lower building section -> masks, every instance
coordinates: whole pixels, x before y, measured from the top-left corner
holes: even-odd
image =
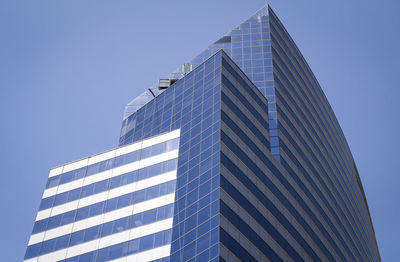
[[[62,166],[51,170],[48,181],[29,242],[24,261],[114,261],[149,261],[167,258],[170,254],[174,208],[180,130],[179,129],[133,143],[129,145]]]

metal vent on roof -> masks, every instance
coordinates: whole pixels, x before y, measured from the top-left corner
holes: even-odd
[[[158,87],[161,89],[166,89],[170,87],[172,85],[177,81],[179,80],[177,79],[159,79],[159,82]]]

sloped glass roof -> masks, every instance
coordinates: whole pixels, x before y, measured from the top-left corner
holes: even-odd
[[[251,41],[250,36],[253,35],[259,35],[259,37],[254,36],[253,38],[263,38],[260,36],[264,33],[269,35],[269,30],[261,31],[261,20],[264,20],[264,27],[268,27],[268,4],[259,10],[248,19],[237,27],[206,48],[205,50],[195,57],[190,60],[189,61],[190,68],[193,69],[199,65],[222,48],[228,55],[232,56],[232,49],[235,54],[236,62],[240,61],[239,65],[242,69],[249,68],[249,62],[241,62],[244,60],[251,60],[253,56],[247,56],[247,48],[244,53],[244,57],[239,55],[243,53],[238,51],[243,47],[251,47],[253,45],[262,46],[262,42]],[[123,119],[126,119],[130,115],[135,112],[148,102],[154,98],[152,92],[156,96],[163,92],[164,90],[158,88],[156,84],[145,91],[126,105]],[[169,78],[174,79],[179,79],[183,77],[182,68],[181,66],[170,73]],[[239,37],[243,34],[246,37]],[[261,53],[269,50],[262,50]],[[261,79],[258,75],[256,79]],[[265,20],[261,18],[265,16]],[[260,87],[264,85],[259,84]],[[265,39],[266,41],[269,37]]]
[[[279,159],[279,144],[277,128],[277,117],[273,76],[271,43],[269,19],[269,11],[270,7],[266,5],[259,10],[245,21],[231,31],[225,34],[198,55],[187,62],[192,70],[205,61],[221,49],[223,49],[241,69],[262,93],[267,98],[268,102],[269,122],[271,138],[271,152]],[[124,114],[124,119],[135,112],[155,97],[152,94],[156,96],[165,90],[159,89],[157,84],[150,88],[127,104]],[[170,79],[178,79],[183,78],[182,65],[168,75]]]

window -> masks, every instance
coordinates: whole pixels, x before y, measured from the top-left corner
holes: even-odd
[[[51,177],[49,178],[47,183],[46,188],[50,188],[56,186],[60,183],[61,175],[59,175],[57,176]]]
[[[149,236],[145,236],[141,238],[140,239],[139,250],[142,251],[147,250],[153,248],[154,236],[155,235],[147,235]]]
[[[147,211],[143,213],[143,224],[148,224],[154,222],[156,220],[157,210],[158,209],[153,209],[148,211]]]
[[[118,201],[117,208],[120,208],[130,205],[131,203],[132,194],[128,194],[118,197]]]
[[[106,212],[108,212],[116,209],[118,200],[118,198],[114,198],[107,200],[106,205]]]
[[[102,225],[101,233],[101,237],[108,236],[106,235],[111,235],[112,233],[113,226],[113,222],[108,222],[110,223],[106,223]]]
[[[82,243],[84,240],[84,230],[80,230],[82,231],[78,231],[71,234],[71,238],[69,246],[77,245],[78,244]]]
[[[24,259],[27,259],[35,257],[39,255],[40,248],[42,243],[37,243],[39,244],[36,244],[28,246]]]
[[[54,250],[56,239],[53,239],[45,241],[42,243],[41,251],[40,249],[40,254],[46,254],[52,252]]]
[[[56,239],[55,248],[54,250],[59,250],[67,247],[69,242],[70,236],[69,234],[64,236],[59,237]]]
[[[90,253],[83,254],[79,256],[79,262],[94,262],[96,258],[96,252],[88,252]]]
[[[62,215],[61,225],[63,225],[71,223],[74,221],[76,212],[74,209],[73,211],[67,212]]]
[[[117,220],[113,222],[113,233],[115,233],[123,231],[129,228],[129,217],[125,217]]]
[[[78,208],[75,221],[77,221],[87,218],[89,214],[89,207],[84,207],[79,209]]]
[[[50,217],[49,220],[48,225],[48,229],[54,228],[59,226],[61,222],[62,217],[61,215],[57,215],[57,216]]]
[[[109,180],[107,180],[109,179],[98,182],[93,185],[95,185],[94,188],[94,192],[93,192],[94,194],[105,191],[108,189]]]
[[[56,195],[54,203],[54,206],[56,206],[67,202],[68,196],[68,192],[64,192],[66,193],[58,194]]]
[[[81,198],[85,198],[84,197],[92,195],[94,191],[94,185],[96,184],[91,184],[89,185],[88,185],[82,188],[82,191]]]
[[[130,241],[129,241],[127,254],[133,254],[138,252],[139,250],[139,245],[140,241],[139,239],[135,239]]]
[[[127,242],[125,242],[120,244],[114,245],[109,247],[108,260],[109,260],[121,257],[125,254],[126,254],[127,248]]]
[[[55,197],[53,196],[51,197],[45,198],[41,200],[41,204],[40,205],[39,210],[42,210],[52,207],[53,203]]]
[[[77,188],[77,189],[71,191],[70,190],[68,194],[68,198],[67,202],[73,201],[79,199],[81,191],[81,188]]]
[[[85,243],[87,241],[89,241],[98,238],[100,234],[100,226],[97,226],[83,230],[85,231],[84,238]]]
[[[90,217],[98,215],[102,213],[103,213],[104,205],[105,202],[100,202],[90,206],[90,209],[88,217]]]

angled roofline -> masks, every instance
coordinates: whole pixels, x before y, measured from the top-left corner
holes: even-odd
[[[131,115],[138,110],[145,104],[150,101],[151,101],[154,96],[157,96],[166,90],[159,90],[157,85],[155,84],[150,87],[151,88],[146,88],[143,92],[134,98],[126,104],[123,116],[123,121],[127,119]],[[254,13],[229,31],[223,34],[220,39],[215,40],[217,42],[226,36],[247,20],[253,18],[263,16],[268,16],[270,10],[272,10],[269,4],[266,4],[259,9]],[[170,78],[177,78],[171,75],[177,75],[180,67],[178,67],[169,74]],[[216,42],[210,44],[209,44],[205,50],[206,50]],[[215,53],[210,55],[211,58]],[[190,59],[196,58],[195,56]],[[182,75],[179,79],[183,77]],[[151,96],[153,93],[153,97]]]

